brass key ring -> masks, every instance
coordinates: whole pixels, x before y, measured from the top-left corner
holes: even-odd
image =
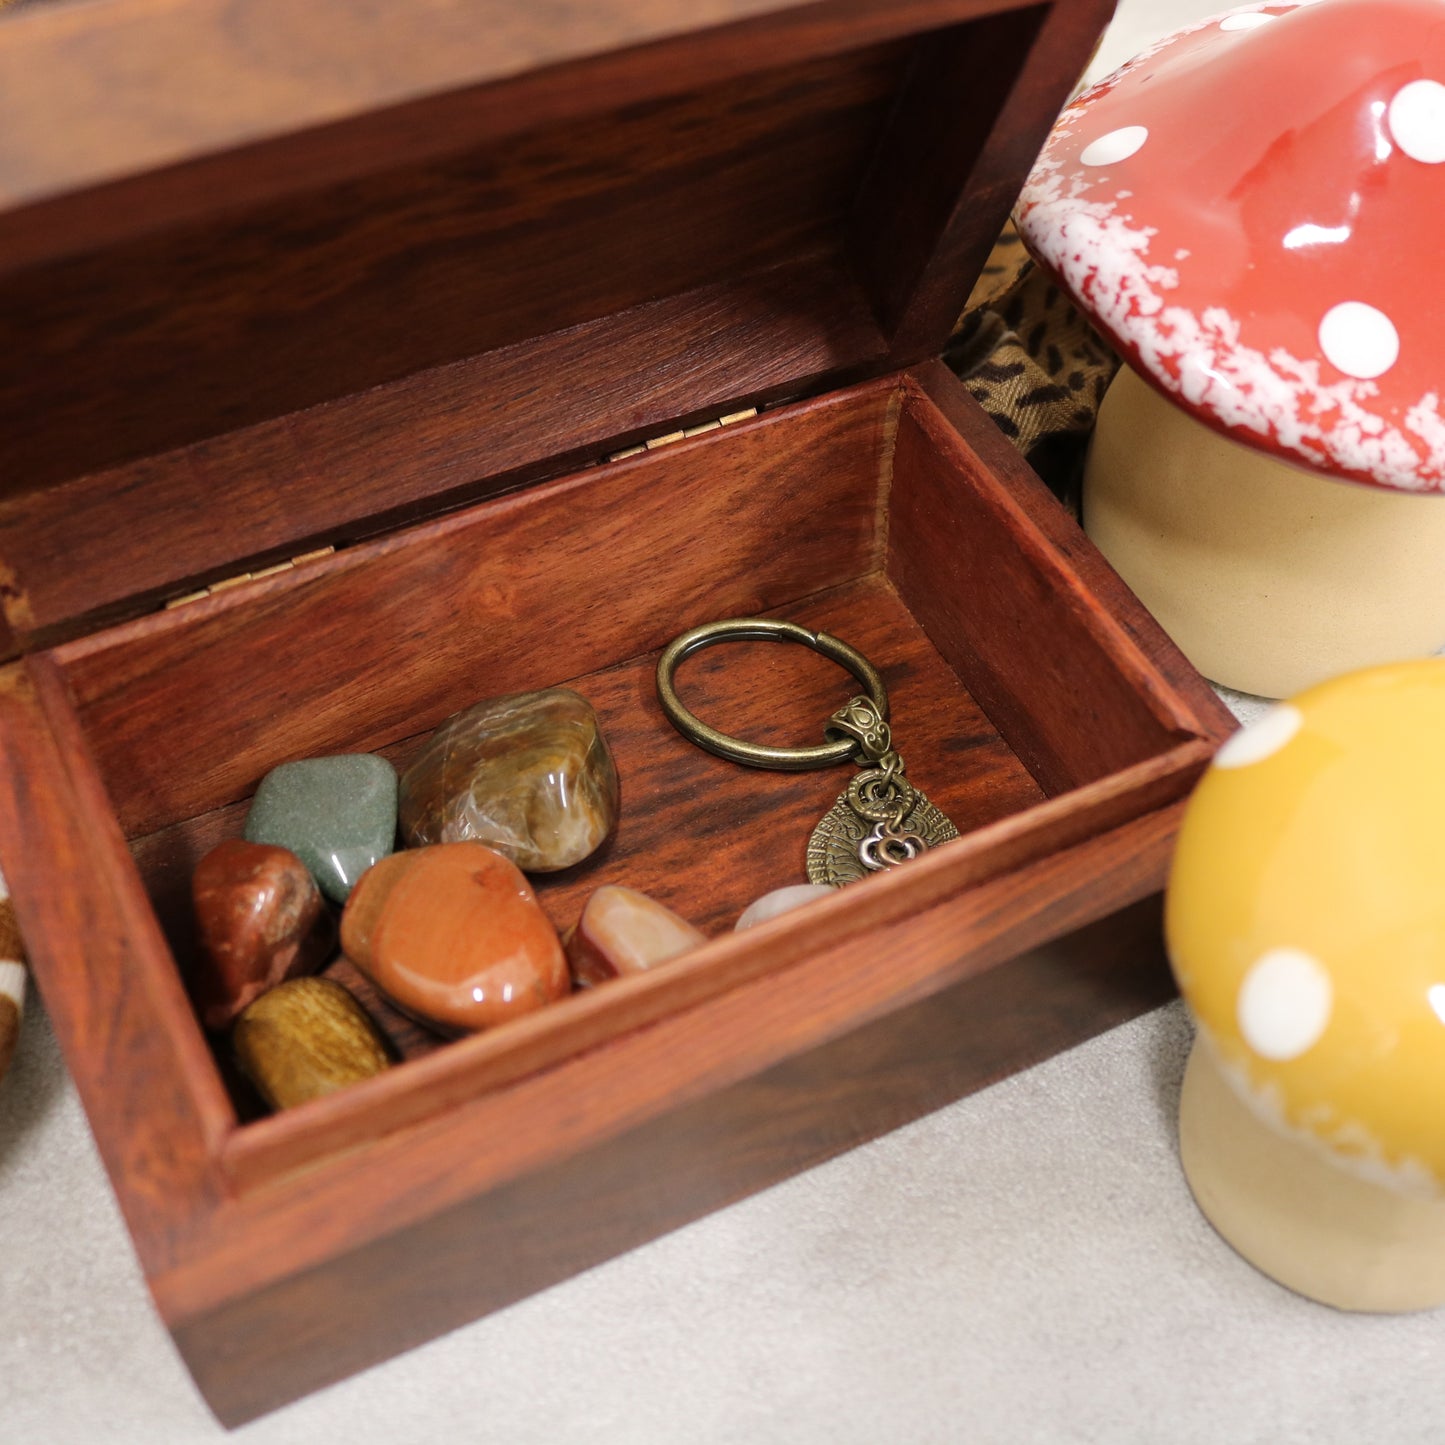
[[[881,675],[861,653],[835,637],[790,622],[760,618],[724,620],[695,627],[675,639],[663,652],[657,665],[657,690],[662,709],[679,732],[702,748],[724,758],[748,766],[788,771],[803,771],[847,762],[859,745],[851,736],[816,746],[791,748],[768,746],[732,737],[704,724],[679,700],[673,678],[679,663],[695,652],[722,642],[752,640],[800,643],[839,664],[864,686],[880,718],[888,718],[888,695]]]
[[[903,760],[892,744],[887,693],[881,675],[863,655],[839,639],[784,621],[748,617],[702,625],[680,635],[663,652],[657,665],[657,691],[664,713],[683,736],[711,753],[747,766],[790,771],[808,770],[853,760],[862,770],[812,832],[807,849],[807,871],[810,882],[838,886],[905,863],[929,848],[958,836],[954,825],[907,779]],[[784,748],[756,744],[724,734],[702,722],[678,699],[673,675],[683,659],[702,648],[732,640],[788,641],[804,645],[846,668],[868,691],[853,698],[830,716],[824,729],[825,743],[811,747]]]

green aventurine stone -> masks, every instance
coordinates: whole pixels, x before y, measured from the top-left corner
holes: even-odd
[[[288,848],[305,862],[325,896],[343,903],[362,874],[377,861],[393,852],[397,818],[398,778],[390,762],[364,753],[301,760],[276,767],[261,781],[245,823],[244,836],[249,841]]]

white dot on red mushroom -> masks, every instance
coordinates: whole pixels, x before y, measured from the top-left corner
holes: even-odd
[[[1246,1044],[1259,1056],[1278,1062],[1298,1058],[1317,1042],[1329,1024],[1334,990],[1327,970],[1314,956],[1298,948],[1282,947],[1269,950],[1256,961],[1244,979],[1237,1001],[1237,1019]]]
[[[1219,24],[1219,29],[1226,31],[1248,30],[1260,27],[1271,22],[1275,17],[1268,14],[1256,12],[1254,13],[1232,14],[1224,17]]]
[[[1302,713],[1291,704],[1278,704],[1267,709],[1258,720],[1234,733],[1218,751],[1214,760],[1214,767],[1226,769],[1240,768],[1261,762],[1282,750],[1299,731],[1304,721]]]
[[[1433,80],[1424,79],[1411,82],[1396,93],[1389,104],[1387,116],[1391,134],[1399,148],[1412,159],[1429,164],[1445,163],[1445,85]]]
[[[1399,336],[1394,324],[1384,312],[1363,302],[1347,301],[1332,307],[1321,320],[1318,330],[1318,340],[1324,356],[1335,368],[1349,376],[1366,380],[1381,376],[1394,365],[1399,353]]]
[[[1080,162],[1086,166],[1097,167],[1111,165],[1127,159],[1137,153],[1145,143],[1149,133],[1147,127],[1136,125],[1116,129],[1097,138],[1084,148],[1080,155]]]

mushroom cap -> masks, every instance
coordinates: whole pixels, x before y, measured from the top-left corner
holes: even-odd
[[[1348,674],[1275,706],[1225,743],[1188,804],[1166,895],[1166,933],[1171,965],[1205,1042],[1244,1101],[1279,1131],[1317,1145],[1335,1162],[1374,1182],[1431,1198],[1445,1193],[1445,853],[1445,659],[1427,659]]]
[[[1201,421],[1241,442],[1328,475],[1409,491],[1445,491],[1445,298],[1437,224],[1445,209],[1445,19],[1440,0],[1304,0],[1247,6],[1177,32],[1088,90],[1063,112],[1023,190],[1016,219],[1026,244],[1142,376]]]

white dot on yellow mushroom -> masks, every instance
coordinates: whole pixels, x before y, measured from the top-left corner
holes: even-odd
[[[1391,135],[1404,154],[1419,162],[1430,164],[1445,162],[1445,85],[1433,80],[1423,79],[1409,83],[1396,93],[1390,101],[1387,114]]]
[[[1279,704],[1270,708],[1256,721],[1233,734],[1217,752],[1213,765],[1225,769],[1240,768],[1261,762],[1282,750],[1294,737],[1303,725],[1303,714],[1291,704]]]
[[[1149,134],[1147,127],[1135,125],[1116,129],[1097,138],[1084,148],[1080,155],[1080,162],[1086,166],[1097,167],[1111,165],[1127,159],[1139,151],[1145,143]]]
[[[1445,1023],[1445,984],[1436,983],[1427,989],[1427,1001],[1440,1022]]]
[[[1301,949],[1282,947],[1269,950],[1259,958],[1246,975],[1238,996],[1237,1019],[1246,1044],[1257,1054],[1269,1060],[1286,1061],[1300,1056],[1316,1043],[1329,1023],[1334,991],[1328,972],[1316,958]]]

